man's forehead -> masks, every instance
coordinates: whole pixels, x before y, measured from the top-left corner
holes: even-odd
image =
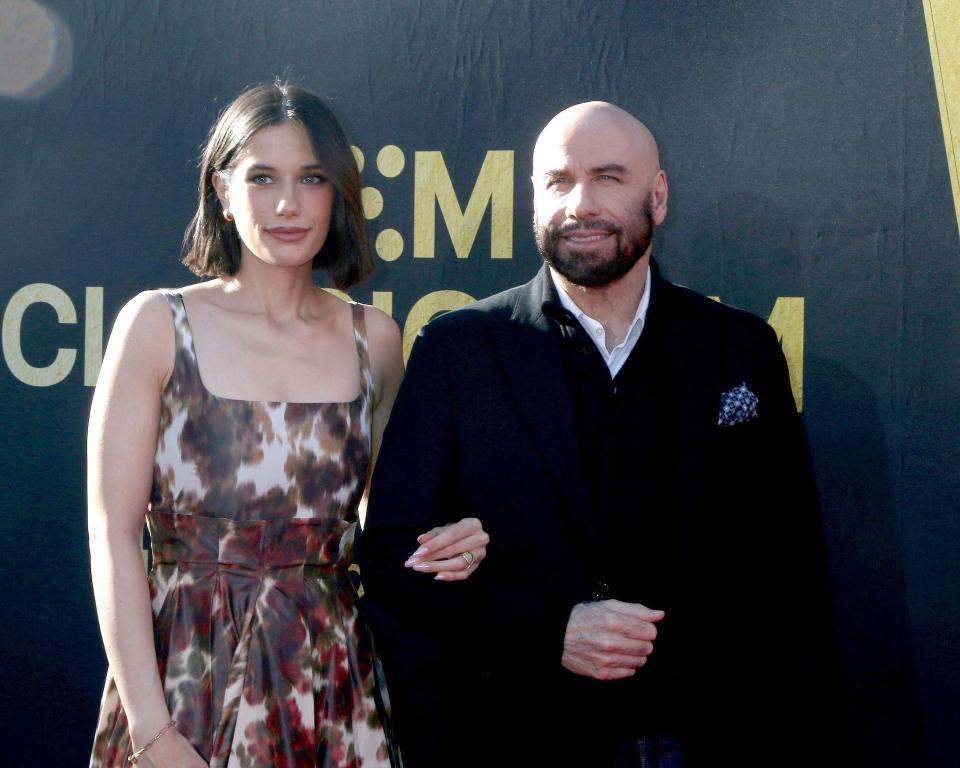
[[[576,169],[594,173],[615,170],[626,173],[636,170],[643,164],[642,154],[637,147],[625,141],[607,140],[611,138],[596,134],[592,135],[586,134],[570,140],[548,141],[538,144],[533,161],[534,171],[539,174],[548,174],[560,171]]]
[[[575,165],[590,168],[618,164],[630,169],[649,165],[660,166],[655,142],[648,129],[633,116],[612,105],[592,102],[565,110],[551,120],[541,133],[534,148],[533,165],[536,172]]]

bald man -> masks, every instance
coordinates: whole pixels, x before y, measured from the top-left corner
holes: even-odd
[[[820,749],[833,747],[832,635],[817,503],[806,449],[779,343],[764,321],[666,282],[651,259],[653,231],[668,215],[668,186],[652,133],[636,118],[612,104],[591,102],[564,109],[541,132],[533,154],[534,232],[544,265],[533,281],[432,321],[420,334],[383,443],[359,551],[368,612],[394,703],[398,740],[411,766],[657,766],[822,764]],[[487,558],[469,580],[439,590],[417,573],[419,555],[405,550],[410,534],[467,516],[479,517],[490,536]]]

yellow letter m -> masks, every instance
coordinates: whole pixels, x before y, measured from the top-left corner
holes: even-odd
[[[435,254],[435,212],[438,204],[449,233],[457,258],[467,258],[478,233],[484,213],[489,204],[491,211],[491,226],[490,249],[492,258],[512,258],[513,228],[513,174],[514,152],[510,150],[492,150],[487,153],[465,210],[461,209],[441,151],[420,151],[415,153],[414,258],[433,258]]]

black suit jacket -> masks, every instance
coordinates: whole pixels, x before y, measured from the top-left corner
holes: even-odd
[[[367,617],[387,673],[399,741],[408,765],[603,765],[603,751],[615,736],[612,723],[630,722],[630,690],[642,697],[644,669],[626,683],[602,683],[568,673],[560,664],[570,608],[593,595],[605,558],[591,506],[556,330],[543,310],[550,275],[544,269],[529,283],[431,321],[414,347],[378,459],[366,523],[358,548]],[[669,488],[659,490],[681,522],[682,599],[677,606],[660,606],[683,632],[682,677],[676,683],[683,706],[683,732],[692,766],[728,756],[739,763],[796,764],[834,742],[833,633],[818,510],[808,455],[779,343],[764,321],[664,281],[654,266],[650,308],[644,333],[655,333],[666,350],[668,444]],[[491,537],[487,558],[466,583],[441,583],[402,567],[421,531],[468,516],[480,518]],[[744,382],[758,397],[758,418],[732,427],[717,426],[721,395]],[[526,746],[504,750],[507,733]]]

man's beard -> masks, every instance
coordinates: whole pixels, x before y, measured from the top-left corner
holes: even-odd
[[[544,261],[562,276],[575,285],[592,288],[606,286],[622,277],[633,268],[649,247],[655,227],[649,202],[645,202],[638,215],[628,222],[626,229],[603,219],[569,223],[559,227],[539,226],[534,219],[534,232],[538,248]],[[612,257],[597,251],[579,251],[568,242],[564,254],[558,246],[562,237],[566,232],[600,230],[615,235],[615,249]]]

